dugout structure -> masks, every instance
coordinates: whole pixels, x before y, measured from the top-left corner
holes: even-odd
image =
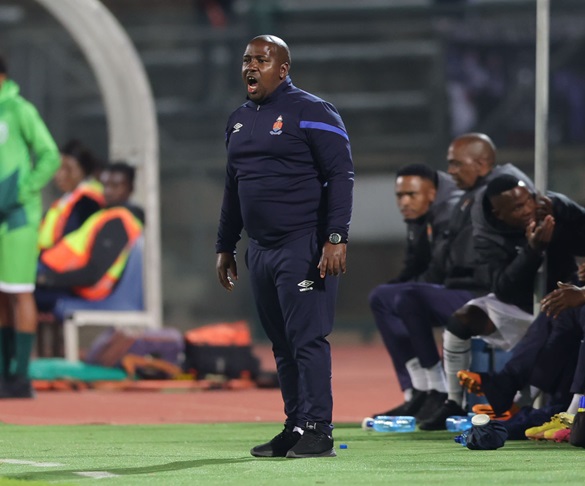
[[[80,48],[96,76],[105,106],[108,132],[109,156],[111,160],[125,160],[140,169],[137,173],[136,196],[144,206],[147,220],[144,232],[145,236],[144,279],[145,310],[141,312],[77,311],[65,321],[64,326],[66,358],[73,360],[78,360],[78,330],[79,326],[98,325],[122,327],[129,326],[156,328],[162,327],[161,270],[158,160],[159,152],[158,129],[154,102],[149,82],[140,59],[133,45],[123,28],[111,13],[98,0],[36,0],[57,19],[70,34]]]

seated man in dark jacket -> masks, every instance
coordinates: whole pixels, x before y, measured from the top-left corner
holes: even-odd
[[[501,173],[513,173],[528,180],[523,173],[510,164],[496,165],[496,152],[494,144],[486,134],[470,133],[455,138],[449,147],[447,154],[449,173],[458,186],[464,192],[449,215],[449,225],[442,244],[437,248],[423,280],[405,283],[389,298],[383,295],[378,296],[376,320],[386,342],[394,343],[391,347],[387,345],[395,363],[404,363],[413,382],[415,391],[411,400],[384,413],[391,415],[406,414],[415,416],[420,421],[428,418],[447,398],[447,384],[432,328],[446,326],[451,314],[470,300],[489,291],[489,287],[475,278],[475,252],[473,248],[471,214],[478,192],[492,178]],[[418,391],[419,386],[424,390],[429,392]],[[394,322],[399,322],[401,327],[396,326]]]
[[[547,290],[552,290],[558,281],[572,281],[576,276],[575,255],[581,255],[585,250],[585,210],[562,195],[550,193],[546,200],[533,194],[523,181],[512,175],[501,175],[491,181],[487,186],[479,204],[475,208],[472,215],[475,247],[477,254],[476,274],[478,281],[490,286],[491,294],[469,301],[451,317],[444,338],[443,352],[448,385],[448,399],[441,408],[437,410],[429,420],[419,425],[424,430],[439,430],[445,428],[445,419],[451,415],[458,415],[463,411],[461,407],[463,396],[457,377],[457,372],[468,367],[470,359],[470,341],[472,336],[479,336],[494,346],[509,350],[518,343],[532,322],[532,298],[537,272],[546,256],[547,266]],[[544,200],[543,210],[536,210]]]
[[[395,191],[398,207],[407,226],[407,243],[403,267],[397,276],[385,284],[379,285],[370,293],[369,300],[372,311],[384,342],[391,356],[398,379],[407,401],[411,401],[413,392],[418,395],[427,390],[425,385],[419,384],[414,388],[404,362],[398,358],[399,354],[397,350],[401,345],[401,339],[409,339],[399,317],[395,315],[391,304],[394,294],[402,288],[402,282],[429,281],[428,268],[433,253],[444,241],[452,209],[462,194],[449,175],[441,171],[437,171],[424,164],[412,164],[400,168],[396,174]]]
[[[437,171],[424,164],[412,164],[400,168],[396,174],[395,193],[398,207],[407,226],[407,247],[403,267],[397,276],[387,283],[394,283],[416,281],[429,281],[428,269],[433,252],[444,241],[453,208],[463,193],[448,174],[442,171]]]

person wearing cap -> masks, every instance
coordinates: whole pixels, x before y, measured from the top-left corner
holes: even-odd
[[[418,426],[423,430],[440,430],[445,428],[445,420],[448,416],[462,414],[463,391],[457,377],[457,372],[468,368],[471,354],[471,337],[478,336],[493,346],[505,350],[512,350],[525,334],[533,319],[533,296],[537,273],[542,263],[546,261],[546,291],[553,291],[558,281],[575,283],[577,268],[575,256],[585,254],[585,209],[563,195],[550,192],[543,196],[536,194],[525,182],[510,174],[503,174],[490,181],[481,195],[481,203],[476,205],[472,212],[474,243],[477,253],[476,278],[490,288],[490,294],[469,301],[451,316],[443,340],[443,353],[448,386],[448,399],[429,419]]]
[[[42,214],[41,189],[50,181],[60,164],[58,148],[45,124],[34,106],[20,95],[17,83],[8,77],[6,60],[0,55],[0,394],[4,395],[4,390],[10,390],[6,395],[30,399],[34,394],[27,374],[37,326],[37,311],[33,295],[37,268],[39,227]]]

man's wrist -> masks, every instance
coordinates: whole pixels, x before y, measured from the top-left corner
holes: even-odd
[[[340,243],[346,244],[348,240],[349,239],[345,236],[341,234],[336,232],[333,232],[329,234],[328,239],[329,243],[334,244],[332,245],[342,244]]]

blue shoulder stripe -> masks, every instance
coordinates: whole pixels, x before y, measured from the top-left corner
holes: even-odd
[[[305,128],[321,130],[328,131],[335,133],[342,136],[348,141],[350,140],[346,132],[339,128],[329,124],[321,122],[305,121],[300,121],[300,128]]]

